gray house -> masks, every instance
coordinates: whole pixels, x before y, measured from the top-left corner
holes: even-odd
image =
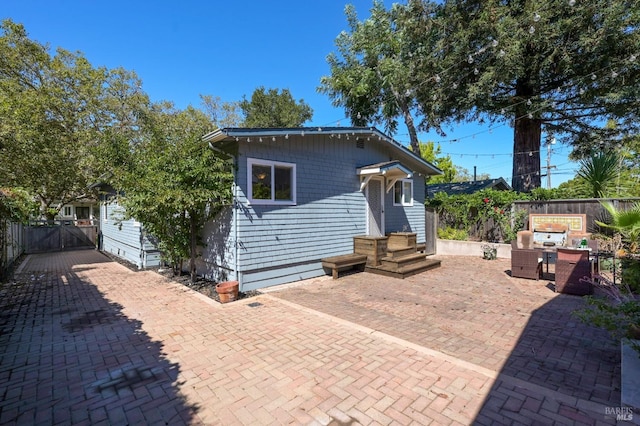
[[[106,191],[102,189],[100,208],[100,229],[98,245],[100,250],[112,254],[125,260],[141,269],[157,266],[161,265],[161,253],[153,242],[151,236],[147,235],[142,224],[134,219],[124,219],[124,208],[117,203],[114,189]]]
[[[198,272],[216,280],[238,280],[241,292],[324,275],[321,259],[353,252],[354,235],[382,236],[392,232],[414,232],[418,242],[425,242],[425,176],[441,174],[439,170],[375,128],[355,127],[334,127],[330,128],[301,128],[275,129],[227,128],[217,130],[202,137],[212,149],[225,154],[234,165],[233,203],[206,227]]]

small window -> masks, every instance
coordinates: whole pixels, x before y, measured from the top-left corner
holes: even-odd
[[[72,215],[72,206],[65,206],[63,212],[63,216],[66,217],[71,217]]]
[[[409,179],[395,181],[394,188],[394,205],[403,206],[413,206],[413,181]]]
[[[296,202],[296,168],[295,164],[276,162],[249,158],[247,163],[248,167],[248,198],[250,203],[255,204],[273,204],[294,205]]]

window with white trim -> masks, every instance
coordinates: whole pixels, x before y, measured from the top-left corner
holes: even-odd
[[[296,164],[249,158],[247,159],[248,185],[248,199],[250,204],[269,204],[296,205]]]
[[[394,187],[394,206],[413,206],[413,180],[409,179],[403,179],[395,182]]]
[[[66,206],[64,207],[63,216],[66,217],[71,217],[72,215],[72,206]]]

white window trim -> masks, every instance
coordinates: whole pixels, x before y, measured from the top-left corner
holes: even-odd
[[[267,160],[263,160],[255,158],[247,158],[247,199],[249,204],[260,205],[296,205],[297,199],[296,182],[297,184],[296,163],[289,163]],[[272,190],[271,199],[253,199],[252,170],[254,165],[271,167],[271,176],[272,180],[271,185]],[[275,175],[274,168],[277,166],[291,168],[292,174],[291,182],[292,200],[276,200],[275,195],[273,191]]]
[[[73,217],[73,207],[71,206],[64,206],[63,208],[63,212],[62,216],[65,217]],[[69,212],[67,215],[67,208]]]
[[[413,192],[413,179],[400,179],[395,183],[401,185],[401,203],[396,202],[395,195],[395,184],[393,190],[393,206],[413,206],[414,201]],[[409,202],[404,202],[405,198],[405,183],[410,183],[411,188],[410,193]]]

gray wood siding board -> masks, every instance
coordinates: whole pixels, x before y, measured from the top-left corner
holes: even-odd
[[[119,240],[103,235],[103,251],[114,255],[134,264],[139,268],[143,267],[141,256],[140,257],[141,252],[138,247],[128,245]]]
[[[103,237],[103,250],[125,259],[141,268],[160,265],[160,254],[155,245],[151,243],[147,237],[143,235],[143,228],[131,219],[119,221],[122,217],[123,208],[116,203],[112,202],[107,204],[107,216],[101,219],[101,229]]]
[[[264,271],[254,272],[247,272],[242,274],[242,283],[241,291],[248,291],[270,286],[282,284],[294,281],[312,278],[325,275],[320,262],[315,262],[302,265],[297,265],[290,267],[282,267]]]

